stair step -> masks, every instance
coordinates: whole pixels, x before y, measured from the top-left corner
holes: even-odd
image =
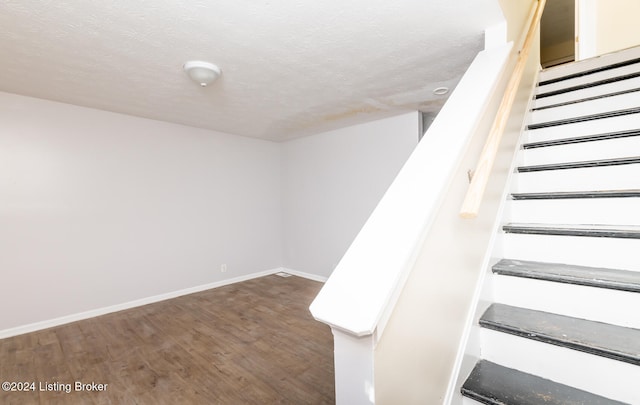
[[[554,263],[568,263],[585,266],[621,269],[640,272],[640,262],[636,254],[629,253],[640,251],[640,239],[624,239],[577,236],[562,236],[514,233],[501,233],[497,235],[501,242],[504,253],[502,257],[517,260],[539,261]]]
[[[482,345],[481,355],[475,356],[501,365],[545,378],[566,385],[614,400],[629,404],[640,405],[640,392],[637,388],[637,381],[640,381],[640,367],[632,364],[571,349],[513,335],[478,326],[478,335]]]
[[[640,156],[635,157],[618,158],[595,160],[573,162],[559,163],[518,167],[517,170],[520,173],[534,172],[554,170],[560,170],[598,167],[615,166],[626,165],[640,163]]]
[[[587,115],[557,120],[538,123],[530,124],[527,127],[528,130],[532,130],[557,126],[591,121],[622,116],[636,114],[640,113],[640,107],[631,108]]]
[[[479,360],[461,388],[462,395],[487,405],[538,405],[542,403],[552,405],[616,405],[624,403],[605,398],[597,395],[530,374],[496,364],[486,360]]]
[[[577,236],[584,237],[598,237],[611,238],[634,239],[640,239],[640,226],[618,226],[614,227],[605,225],[563,225],[531,224],[509,224],[503,226],[503,230],[507,233],[513,233],[535,235]]]
[[[535,94],[540,94],[556,92],[555,95],[562,94],[563,89],[578,89],[573,91],[569,91],[569,93],[574,93],[582,91],[585,89],[594,88],[599,89],[603,87],[623,81],[633,80],[636,77],[632,76],[640,71],[640,63],[636,63],[586,75],[565,80],[549,84],[540,84],[535,90]],[[593,83],[601,83],[598,85],[592,86]]]
[[[493,273],[488,277],[491,284],[492,302],[571,317],[600,322],[624,327],[640,329],[640,313],[629,309],[640,307],[640,296],[638,292],[625,291],[609,288],[600,288],[588,285],[570,283],[559,281],[498,274]],[[511,336],[511,340],[519,340],[516,336]],[[605,395],[614,398],[618,397],[611,395]],[[638,372],[640,378],[640,366]]]
[[[543,165],[550,165],[578,163],[593,161],[600,162],[604,160],[610,161],[615,160],[613,164],[593,164],[596,166],[613,166],[617,165],[627,167],[624,163],[618,163],[618,159],[626,159],[632,157],[640,157],[640,137],[633,137],[612,138],[595,142],[580,142],[568,144],[553,145],[549,147],[541,148],[529,148],[523,150],[522,157],[519,165],[527,167]],[[583,168],[578,166],[576,169]]]
[[[584,100],[595,99],[602,97],[609,97],[615,94],[623,94],[634,91],[629,89],[640,89],[640,77],[636,77],[599,86],[572,92],[564,93],[553,96],[535,99],[533,105],[534,109],[543,109],[549,106],[560,105],[567,103],[579,103]]]
[[[634,129],[632,130],[620,131],[596,134],[583,136],[562,138],[558,139],[534,142],[531,142],[523,144],[523,149],[532,149],[555,146],[598,141],[617,139],[640,136],[640,129]]]
[[[557,95],[581,90],[600,86],[620,81],[632,79],[640,76],[640,72],[636,71],[636,72],[626,74],[609,78],[594,81],[573,86],[565,87],[550,91],[546,91],[541,88],[540,91],[544,91],[535,95],[535,98],[538,99],[549,97]]]
[[[596,190],[633,189],[638,188],[640,176],[640,164],[630,165],[606,166],[593,169],[561,170],[553,170],[526,172],[519,173],[516,177],[513,191],[523,193],[560,192],[573,192],[587,190]]]
[[[602,133],[617,132],[639,129],[639,121],[640,116],[636,114],[608,118],[592,121],[588,121],[524,131],[527,138],[526,142],[545,141],[559,139],[563,138],[602,134]]]
[[[633,292],[640,292],[640,273],[631,271],[614,269],[580,266],[564,264],[506,259],[502,259],[492,267],[493,273],[502,275],[579,285],[602,288]]]
[[[539,81],[544,81],[569,75],[575,73],[590,70],[602,66],[609,65],[640,57],[640,47],[632,47],[629,48],[602,55],[570,63],[555,66],[543,69],[540,73]]]
[[[610,198],[635,198],[640,197],[640,189],[631,189],[627,190],[610,190],[588,191],[562,192],[523,193],[513,193],[510,195],[513,200],[530,200],[579,199]]]
[[[640,365],[640,329],[635,329],[544,312],[527,309],[501,304],[492,304],[485,312],[479,321],[481,326],[492,330],[571,349],[636,365]]]
[[[640,58],[635,58],[633,59],[627,60],[594,68],[579,72],[577,72],[563,76],[551,79],[544,80],[539,82],[538,85],[542,86],[563,81],[579,77],[590,75],[596,73],[614,69],[638,63],[640,63]]]
[[[560,102],[553,104],[548,104],[537,107],[532,108],[531,111],[539,111],[565,106],[591,101],[623,95],[639,92],[640,88],[630,88],[628,89],[622,90],[598,95],[575,99],[568,101]]]
[[[533,125],[543,123],[556,122],[592,116],[598,116],[616,111],[635,111],[640,112],[640,93],[630,92],[629,93],[614,95],[604,98],[605,97],[592,100],[588,100],[578,103],[573,103],[552,108],[546,108],[530,111],[528,124]]]
[[[579,227],[587,223],[589,227],[605,225],[615,228],[620,227],[635,226],[640,227],[640,201],[636,198],[597,198],[593,199],[569,199],[509,200],[505,201],[503,223],[530,224],[560,224],[564,227]]]

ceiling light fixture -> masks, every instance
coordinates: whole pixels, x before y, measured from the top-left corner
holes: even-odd
[[[438,95],[443,95],[448,93],[449,92],[449,88],[445,87],[439,87],[433,90],[433,94]]]
[[[201,61],[189,61],[184,64],[183,68],[190,78],[201,86],[205,87],[210,84],[214,81],[220,76],[221,72],[220,68],[212,63]]]

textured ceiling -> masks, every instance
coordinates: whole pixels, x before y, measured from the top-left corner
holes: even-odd
[[[497,0],[328,0],[316,1],[282,0],[3,0],[0,4],[0,91],[15,93],[149,118],[278,141],[415,109],[430,112],[439,110],[445,96],[435,96],[431,91],[438,86],[454,86],[483,44],[483,30],[503,19]],[[206,60],[220,66],[223,73],[219,80],[207,88],[199,88],[181,69],[185,61],[194,59]]]

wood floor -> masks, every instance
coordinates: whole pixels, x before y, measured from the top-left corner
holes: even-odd
[[[320,283],[293,276],[286,278],[273,275],[28,334],[0,340],[0,381],[35,383],[35,392],[0,392],[0,403],[5,404],[324,404],[334,403],[333,340],[328,326],[313,320],[308,310],[309,305],[321,287]],[[76,382],[108,384],[102,392],[96,384],[93,391],[76,391]]]

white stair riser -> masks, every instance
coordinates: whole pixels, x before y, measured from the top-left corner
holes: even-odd
[[[549,146],[538,148],[525,149],[523,153],[522,165],[541,165],[553,163],[564,163],[570,161],[574,162],[578,161],[595,160],[640,156],[640,136],[629,137],[571,144]]]
[[[493,274],[492,277],[495,302],[525,308],[596,321],[634,328],[640,328],[640,311],[636,311],[640,306],[640,293],[636,293],[547,281],[500,275]]]
[[[572,102],[593,97],[601,96],[623,91],[640,88],[640,77],[636,77],[630,79],[622,80],[606,84],[560,94],[552,96],[539,98],[534,101],[533,108],[537,108],[549,106],[561,103]]]
[[[605,198],[549,200],[508,200],[505,208],[506,222],[515,223],[569,224],[631,225],[640,225],[640,198]]]
[[[640,107],[640,92],[635,92],[593,100],[546,109],[533,111],[530,116],[530,123],[541,123],[578,117],[606,112]]]
[[[588,59],[574,63],[561,65],[543,70],[540,74],[539,81],[543,81],[550,80],[572,74],[577,72],[581,72],[602,66],[616,63],[640,57],[640,48],[632,48]]]
[[[630,74],[637,73],[640,69],[640,63],[607,70],[557,82],[537,87],[535,94],[543,94],[549,92],[586,84]]]
[[[526,193],[529,192],[551,192],[574,191],[603,190],[630,189],[638,188],[640,177],[640,164],[630,164],[628,165],[612,166],[593,168],[567,169],[561,170],[552,170],[536,172],[518,173],[517,178],[515,181],[516,187],[514,192]]]
[[[601,119],[590,121],[530,130],[526,130],[526,136],[527,142],[533,142],[558,139],[607,133],[636,129],[640,128],[640,114],[631,114],[623,116]]]
[[[529,235],[508,233],[501,238],[503,244],[504,258],[518,260],[522,260],[569,264],[596,267],[612,268],[625,270],[640,271],[640,262],[639,258],[640,246],[640,239],[626,239],[591,237],[559,236],[547,235]]]
[[[483,329],[481,333],[483,358],[501,365],[545,378],[608,398],[633,404],[640,404],[640,391],[637,387],[637,383],[640,379],[640,367],[630,364],[585,353],[495,331]]]

